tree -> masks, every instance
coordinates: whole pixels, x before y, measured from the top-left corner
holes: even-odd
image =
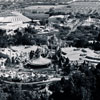
[[[49,12],[49,16],[52,16],[53,15],[55,11],[54,8],[50,8],[48,14]]]
[[[99,41],[100,43],[100,32],[97,37],[97,41]]]
[[[79,39],[74,41],[74,46],[77,47],[87,47],[88,42],[87,39],[83,38],[85,39]]]
[[[0,36],[2,36],[6,34],[6,30],[4,30],[0,29]]]
[[[96,100],[100,100],[100,63],[98,63],[96,67],[96,91],[95,96]]]

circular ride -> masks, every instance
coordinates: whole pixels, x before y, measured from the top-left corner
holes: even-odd
[[[27,62],[28,63],[23,66],[26,68],[34,68],[32,69],[36,68],[34,69],[41,68],[45,68],[49,67],[50,63],[51,65],[51,60],[47,58],[43,58],[41,55],[39,58],[30,60],[31,61]]]
[[[34,51],[30,52],[29,56],[29,60],[25,63],[27,64],[24,64],[24,67],[27,68],[32,68],[34,69],[37,68],[35,69],[40,68],[44,68],[49,67],[50,63],[51,65],[51,60],[45,57],[45,58],[41,56],[41,51],[42,53],[41,49],[38,48],[36,51],[37,52],[32,52]]]
[[[20,63],[16,64],[12,62],[11,61],[10,66],[14,66],[12,67],[7,67],[7,69],[0,70],[0,78],[2,81],[3,82],[11,84],[17,84],[15,83],[20,84],[40,84],[44,82],[48,81],[49,77],[51,74],[48,72],[46,71],[50,69],[48,68],[51,63],[51,59],[45,58],[47,57],[43,57],[41,56],[42,50],[42,48],[41,47],[33,46],[29,46],[29,47],[27,46],[23,47],[25,46],[15,47],[17,46],[13,47],[15,46],[11,47],[11,55],[14,51],[14,53],[18,53],[17,57],[18,55],[19,57],[19,62]],[[28,54],[25,54],[25,57],[24,55],[23,51],[24,52]],[[27,59],[24,58],[26,57]],[[37,70],[34,70],[35,69]]]

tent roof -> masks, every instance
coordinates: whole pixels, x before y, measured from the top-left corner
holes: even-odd
[[[51,62],[51,60],[47,58],[44,58],[40,56],[40,57],[36,59],[31,61],[30,64],[32,65],[36,65],[40,66],[50,64]]]
[[[21,22],[19,21],[24,22],[28,22],[32,20],[18,12],[10,12],[9,14],[5,13],[1,15],[3,16],[0,16],[1,18],[0,22],[9,23],[9,22],[12,23]]]

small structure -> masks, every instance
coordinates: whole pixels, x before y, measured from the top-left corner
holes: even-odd
[[[62,21],[65,17],[64,15],[59,15],[55,16],[52,16],[48,18],[49,23],[58,23]]]
[[[86,19],[82,25],[83,26],[89,26],[93,24],[95,24],[96,20],[93,18],[92,18],[89,16],[87,20]]]

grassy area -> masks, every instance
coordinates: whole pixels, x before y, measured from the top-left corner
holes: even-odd
[[[79,11],[83,12],[87,12],[91,9],[94,10],[98,10],[99,6],[100,6],[100,2],[74,2],[70,4],[70,5],[74,12],[79,12]]]

